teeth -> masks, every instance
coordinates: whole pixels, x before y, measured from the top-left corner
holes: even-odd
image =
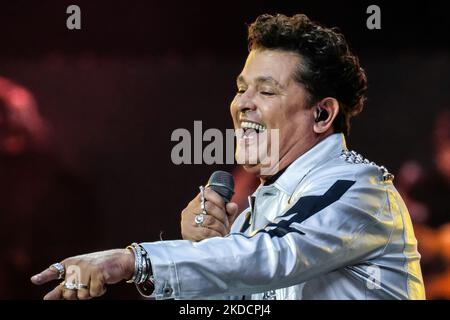
[[[264,126],[256,123],[244,121],[241,124],[241,128],[244,129],[254,129],[260,132],[265,130],[267,128]]]

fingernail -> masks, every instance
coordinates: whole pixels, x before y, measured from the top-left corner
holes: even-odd
[[[39,282],[40,278],[40,276],[39,275],[35,275],[30,279],[37,282]]]

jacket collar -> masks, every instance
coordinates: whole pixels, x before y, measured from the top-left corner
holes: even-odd
[[[291,196],[304,176],[316,166],[333,158],[339,157],[343,150],[347,150],[346,141],[344,135],[341,133],[336,133],[327,137],[299,157],[292,163],[287,168],[283,173],[272,185],[278,189]]]

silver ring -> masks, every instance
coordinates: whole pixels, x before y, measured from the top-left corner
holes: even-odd
[[[54,268],[53,269],[58,272],[58,279],[63,279],[65,274],[65,269],[64,265],[58,262],[53,264],[48,268],[50,269]]]
[[[201,227],[204,221],[204,217],[205,215],[201,213],[196,215],[194,220],[196,224],[197,227]]]
[[[64,281],[63,284],[64,288],[69,290],[73,290],[88,289],[89,287],[88,285],[79,283],[80,284],[72,283]]]
[[[72,283],[64,281],[63,284],[64,288],[70,290],[78,290],[78,284],[74,283]]]
[[[88,285],[79,283],[77,286],[77,288],[78,290],[83,289],[89,289],[89,286]]]

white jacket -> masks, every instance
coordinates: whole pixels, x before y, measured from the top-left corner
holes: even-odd
[[[392,183],[393,176],[384,168],[369,162],[356,153],[347,151],[344,136],[340,134],[333,134],[315,146],[292,163],[273,184],[258,187],[253,196],[254,205],[241,213],[234,223],[230,234],[225,237],[216,237],[197,242],[182,240],[141,243],[149,253],[155,280],[154,297],[158,299],[236,298],[257,299],[424,299],[425,295],[416,241],[407,208]]]

